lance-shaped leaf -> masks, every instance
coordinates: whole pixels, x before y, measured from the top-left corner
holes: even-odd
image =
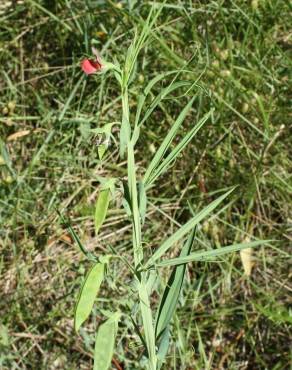
[[[118,324],[120,317],[120,313],[116,312],[107,320],[99,327],[96,337],[94,355],[94,370],[108,370],[110,366],[114,350],[115,340],[118,328]]]
[[[185,273],[186,265],[180,265],[182,266],[175,267],[172,272],[166,286],[161,300],[159,306],[156,317],[155,334],[157,340],[168,326],[172,318],[176,308],[180,293],[184,278]],[[195,234],[195,229],[193,229],[191,233],[181,251],[180,257],[185,257],[189,255],[194,240]]]
[[[182,87],[190,86],[192,82],[188,81],[177,81],[179,82],[174,82],[168,86],[161,90],[161,92],[154,99],[151,103],[145,114],[143,118],[139,123],[139,125],[142,125],[150,116],[154,110],[161,102],[167,96],[172,92]],[[138,109],[140,109],[141,105],[144,103],[142,99],[140,99],[138,103],[139,104]],[[140,112],[137,113],[140,115]]]
[[[172,245],[182,238],[186,234],[192,229],[201,221],[206,217],[234,190],[234,187],[230,190],[222,195],[202,210],[184,225],[163,243],[147,262],[145,266],[147,268],[153,265],[155,261],[164,255]]]
[[[111,196],[110,188],[106,188],[101,190],[98,197],[95,210],[95,230],[96,234],[97,234],[105,219],[107,212]]]
[[[131,135],[131,126],[129,121],[129,117],[127,97],[123,100],[123,115],[121,124],[120,133],[120,156],[123,158],[126,149]],[[124,100],[125,100],[127,101],[125,103]]]
[[[147,198],[144,184],[141,180],[139,183],[139,211],[142,223],[143,224],[144,224],[146,215],[147,205]]]
[[[251,242],[236,244],[220,248],[206,251],[201,251],[192,253],[188,256],[175,258],[163,261],[155,265],[158,267],[161,267],[185,264],[189,262],[198,261],[208,261],[213,260],[217,257],[219,257],[228,253],[239,251],[248,248],[250,248],[269,243],[272,240],[259,240]]]
[[[96,263],[90,270],[87,275],[80,291],[75,310],[74,321],[74,326],[76,331],[78,331],[80,327],[90,314],[104,276],[104,264],[100,263]]]
[[[81,252],[90,260],[96,262],[98,259],[89,251],[84,247],[78,236],[72,227],[69,219],[66,220],[61,213],[57,210],[57,212],[61,219],[64,224],[69,231],[71,233],[72,237],[77,244],[80,249]]]
[[[143,93],[138,96],[138,101],[136,113],[135,122],[136,127],[139,123],[141,113],[147,97],[154,85],[164,79],[168,76],[176,73],[177,75],[183,70],[175,70],[173,71],[164,72],[160,74],[159,74],[152,79],[148,84],[144,90]],[[165,93],[168,93],[172,91],[165,91],[161,96],[161,98],[165,98]]]
[[[145,340],[147,348],[146,348],[150,365],[150,369],[156,369],[157,359],[156,355],[155,340],[155,333],[153,324],[152,319],[152,312],[150,307],[150,303],[146,285],[144,281],[138,282],[138,290],[140,302],[140,306],[142,317],[143,325],[145,336]]]
[[[170,342],[170,334],[168,326],[163,332],[161,336],[161,339],[158,347],[157,356],[157,366],[158,370],[162,367],[164,360],[167,354]]]
[[[190,142],[193,138],[206,122],[212,113],[212,110],[203,116],[203,117],[182,139],[179,143],[160,164],[157,160],[153,169],[150,174],[145,175],[144,183],[145,181],[146,188],[152,184],[161,174],[167,170],[167,169]]]
[[[153,158],[146,171],[144,178],[144,183],[147,183],[148,179],[163,157],[165,153],[169,147],[175,136],[178,130],[183,122],[193,103],[194,99],[194,96],[181,112],[169,131]]]

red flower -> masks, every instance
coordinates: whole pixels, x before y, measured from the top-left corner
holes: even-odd
[[[85,74],[86,73],[88,75],[93,74],[102,70],[103,66],[101,59],[96,49],[92,47],[92,51],[96,58],[95,60],[91,59],[84,59],[81,63],[81,67]]]
[[[95,61],[91,59],[84,59],[81,63],[81,67],[82,69],[87,75],[95,73],[101,70],[102,66],[98,61]]]

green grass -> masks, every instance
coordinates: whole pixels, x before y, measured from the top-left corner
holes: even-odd
[[[136,162],[145,169],[180,112],[192,96],[196,95],[193,106],[179,132],[181,139],[213,107],[212,116],[173,164],[168,172],[160,177],[149,191],[149,206],[143,228],[146,250],[153,246],[152,253],[183,224],[192,217],[189,205],[197,212],[218,197],[218,192],[239,184],[226,207],[199,226],[194,250],[243,242],[247,238],[276,240],[268,247],[256,249],[253,255],[255,264],[250,278],[244,277],[239,253],[224,256],[223,262],[194,262],[188,266],[176,316],[172,324],[172,342],[165,369],[290,369],[291,311],[289,304],[291,289],[288,262],[291,245],[291,143],[289,103],[289,80],[291,37],[289,30],[289,3],[283,0],[244,1],[166,2],[151,35],[151,42],[140,54],[129,93],[129,106],[135,108],[138,97],[150,80],[161,73],[166,75],[151,91],[146,101],[149,105],[176,76],[169,71],[184,69],[180,76],[189,85],[180,87],[162,100],[143,124],[143,132],[135,153]],[[80,71],[79,60],[90,53],[91,42],[101,51],[106,60],[123,62],[137,27],[142,27],[150,8],[150,2],[119,6],[115,2],[51,1],[35,0],[5,8],[0,17],[0,148],[2,158],[0,192],[1,299],[0,306],[0,369],[89,369],[92,365],[95,332],[103,317],[103,309],[118,308],[129,313],[133,290],[130,272],[122,261],[111,263],[106,285],[102,286],[92,320],[77,336],[74,332],[74,307],[80,284],[89,266],[60,219],[56,209],[71,220],[72,226],[88,250],[97,254],[111,253],[113,249],[130,261],[132,257],[130,228],[119,198],[112,202],[106,221],[95,238],[94,205],[100,188],[99,177],[127,177],[126,167],[113,140],[102,162],[98,158],[96,138],[89,130],[121,119],[122,102],[116,80],[109,74],[87,78]],[[119,328],[112,368],[140,369],[143,350],[140,340],[123,323]],[[176,258],[182,244],[177,243],[167,257]],[[15,139],[10,135],[27,130],[29,134]],[[167,283],[168,273],[163,269],[162,278]],[[117,125],[113,127],[114,137],[118,141]],[[153,294],[153,305],[158,304],[158,297]],[[169,150],[181,142],[176,138]],[[161,293],[160,283],[154,288]]]

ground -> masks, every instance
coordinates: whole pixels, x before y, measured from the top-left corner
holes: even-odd
[[[152,78],[160,73],[184,69],[179,78],[193,83],[189,91],[183,86],[161,102],[144,124],[136,152],[141,175],[180,111],[190,98],[196,95],[192,109],[176,142],[207,112],[213,108],[212,116],[172,166],[151,191],[144,232],[149,253],[180,224],[190,219],[189,204],[196,211],[207,205],[221,190],[231,186],[238,186],[222,209],[200,225],[195,248],[221,246],[255,239],[272,240],[264,246],[258,247],[244,265],[238,252],[215,262],[190,263],[176,316],[172,323],[172,343],[165,369],[289,369],[291,365],[291,272],[288,264],[291,251],[291,197],[292,189],[291,112],[289,108],[289,70],[291,66],[291,5],[285,0],[220,1],[166,1],[146,45],[140,53],[129,92],[131,109],[136,108],[138,95]],[[102,288],[91,320],[77,336],[73,328],[74,307],[80,285],[89,265],[74,242],[58,213],[68,218],[85,246],[96,254],[109,253],[111,247],[117,248],[120,254],[131,260],[130,226],[119,197],[110,205],[110,211],[98,237],[94,233],[94,206],[100,187],[99,176],[126,178],[128,172],[113,140],[102,161],[98,159],[96,137],[88,130],[121,120],[121,104],[118,86],[111,73],[85,77],[80,68],[80,61],[91,54],[91,44],[98,49],[104,59],[122,64],[135,33],[140,31],[152,5],[160,2],[55,0],[4,1],[0,4],[0,196],[1,299],[0,304],[0,369],[91,369],[94,334],[101,317],[101,309],[110,306],[126,310],[131,297],[131,277],[126,265],[111,263],[106,285]],[[127,329],[127,315],[120,325],[112,369],[140,369],[142,350],[134,331]],[[174,74],[168,74],[153,90],[150,102],[173,78]],[[114,138],[118,139],[118,124],[113,129]],[[244,268],[252,268],[250,276],[244,275]],[[153,296],[153,306],[158,298]]]

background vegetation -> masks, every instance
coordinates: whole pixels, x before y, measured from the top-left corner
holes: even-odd
[[[291,354],[291,292],[289,264],[291,241],[291,114],[289,110],[289,73],[291,52],[291,5],[285,0],[166,1],[149,45],[141,52],[130,94],[130,106],[135,107],[137,95],[156,74],[182,68],[188,60],[189,72],[184,77],[198,83],[185,97],[185,89],[164,101],[146,122],[137,154],[141,168],[145,167],[174,120],[191,95],[198,95],[184,126],[187,131],[207,110],[214,108],[213,116],[152,192],[144,230],[151,245],[158,246],[161,240],[189,218],[188,201],[196,210],[207,205],[219,190],[232,185],[239,185],[230,201],[222,211],[200,226],[197,246],[219,246],[248,240],[252,237],[276,240],[268,247],[255,249],[252,258],[253,269],[250,277],[245,276],[239,252],[229,256],[220,263],[193,263],[188,267],[187,278],[173,327],[173,342],[166,369],[289,369]],[[123,61],[134,34],[148,14],[151,2],[128,1],[30,0],[12,2],[4,0],[0,6],[0,171],[1,175],[0,194],[1,299],[0,304],[0,369],[91,369],[94,336],[104,304],[127,308],[131,284],[126,266],[111,264],[111,276],[103,286],[91,323],[77,336],[73,329],[73,312],[77,293],[87,265],[55,210],[71,218],[72,225],[88,249],[98,253],[109,252],[111,245],[127,258],[131,258],[129,225],[119,200],[113,203],[99,238],[94,237],[93,211],[99,188],[98,176],[126,177],[125,167],[113,142],[102,163],[98,159],[96,141],[88,130],[121,119],[121,103],[115,80],[110,74],[85,78],[78,65],[82,57],[91,54],[90,45],[94,44],[108,61]],[[121,326],[112,369],[138,369],[141,350],[138,339]],[[162,84],[155,87],[152,99],[173,77],[166,76]]]

